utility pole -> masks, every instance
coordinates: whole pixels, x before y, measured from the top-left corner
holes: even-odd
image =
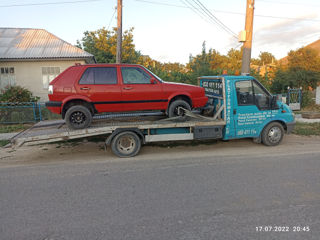
[[[254,0],[247,0],[246,15],[245,28],[246,34],[246,38],[243,47],[242,66],[241,73],[243,75],[249,75],[250,73],[250,63],[251,57],[252,39],[253,27],[254,7]]]
[[[116,63],[121,63],[122,53],[122,0],[118,0],[117,5],[117,46],[116,59]]]

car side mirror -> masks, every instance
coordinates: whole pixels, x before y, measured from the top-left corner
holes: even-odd
[[[155,79],[151,79],[150,82],[152,84],[157,84],[157,81]]]

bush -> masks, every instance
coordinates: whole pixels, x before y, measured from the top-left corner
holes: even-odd
[[[311,91],[303,91],[302,95],[302,99],[301,106],[303,108],[310,106],[314,104],[313,97],[313,95]]]
[[[20,102],[36,102],[41,98],[34,96],[33,96],[32,92],[25,88],[20,86],[10,86],[1,91],[0,96],[0,102],[11,102],[15,103]]]

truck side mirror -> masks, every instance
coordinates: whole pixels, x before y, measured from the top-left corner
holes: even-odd
[[[271,106],[270,105],[271,109],[275,109],[277,106],[277,96],[271,96],[271,102],[270,104]]]
[[[157,84],[157,81],[155,79],[151,79],[150,82],[152,84]]]

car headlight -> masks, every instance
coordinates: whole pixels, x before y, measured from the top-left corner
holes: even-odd
[[[48,90],[48,94],[53,94],[53,85],[49,85]]]

